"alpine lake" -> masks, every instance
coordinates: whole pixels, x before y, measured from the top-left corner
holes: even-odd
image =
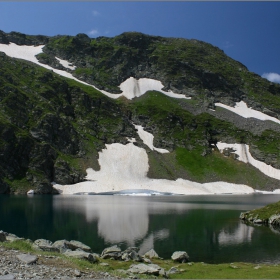
[[[104,248],[117,244],[124,250],[130,246],[136,246],[140,248],[139,253],[143,254],[152,248],[164,259],[169,259],[174,251],[186,251],[193,262],[217,263],[240,262],[267,263],[280,263],[280,257],[279,243],[280,239],[280,233],[265,226],[257,226],[247,225],[239,220],[240,213],[249,210],[255,209],[280,200],[280,195],[274,194],[254,194],[248,195],[162,196],[131,196],[109,195],[48,195],[14,196],[0,195],[0,230],[15,234],[20,237],[29,238],[34,240],[41,238],[53,241],[62,239],[73,240],[78,240],[90,246],[95,253],[101,253]]]

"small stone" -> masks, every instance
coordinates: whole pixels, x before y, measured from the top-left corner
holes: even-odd
[[[149,251],[144,254],[144,257],[151,258],[149,259],[154,258],[159,258],[159,256],[154,249],[150,249]]]
[[[11,274],[6,274],[8,275],[0,276],[0,279],[4,279],[7,280],[11,279],[15,279],[15,276]]]
[[[99,265],[104,266],[109,266],[109,264],[107,263],[102,262],[100,263],[99,264]]]
[[[75,269],[74,271],[74,275],[77,277],[81,277],[81,272],[79,270]]]

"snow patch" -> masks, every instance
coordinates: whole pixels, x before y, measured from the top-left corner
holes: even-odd
[[[163,149],[157,148],[153,146],[153,141],[154,137],[151,133],[144,131],[143,127],[140,125],[134,125],[134,126],[137,130],[139,136],[142,140],[144,144],[148,146],[151,150],[154,150],[160,153],[169,153],[169,151],[165,149]]]
[[[248,108],[247,104],[243,101],[239,101],[241,102],[236,102],[236,103],[235,107],[231,107],[221,103],[215,103],[216,106],[224,108],[233,112],[245,118],[255,118],[261,120],[269,120],[277,123],[280,124],[280,120],[277,119],[261,112],[250,108]]]
[[[186,97],[185,95],[173,93],[172,91],[164,91],[161,89],[165,86],[159,81],[153,79],[145,78],[141,78],[138,80],[132,77],[130,77],[120,85],[120,89],[122,90],[121,96],[125,96],[128,99],[132,99],[136,97],[139,97],[144,94],[148,91],[154,91],[152,90],[158,91],[170,97],[182,99],[190,99],[190,97]]]
[[[86,179],[87,181],[71,185],[53,185],[60,193],[65,194],[90,193],[119,192],[127,190],[142,190],[148,193],[165,193],[189,195],[198,194],[204,195],[207,194],[244,194],[255,193],[251,187],[245,185],[241,185],[223,182],[215,182],[202,184],[182,179],[178,179],[175,181],[163,179],[151,179],[146,176],[149,168],[147,154],[145,150],[130,143],[126,145],[115,143],[113,144],[107,144],[105,149],[99,152],[99,157],[100,171],[95,171],[91,168],[87,169],[87,174]]]
[[[227,148],[231,148],[235,151],[234,153],[238,155],[238,160],[239,160],[245,163],[248,163],[260,170],[261,172],[270,177],[275,179],[280,180],[280,170],[272,167],[273,166],[268,165],[265,163],[257,160],[252,157],[249,150],[249,146],[245,144],[230,144],[219,142],[218,141],[217,146],[221,153],[223,150]]]
[[[69,62],[65,60],[63,60],[57,57],[55,57],[60,63],[60,64],[66,68],[70,69],[71,70],[75,70],[76,68],[77,67],[73,65]]]

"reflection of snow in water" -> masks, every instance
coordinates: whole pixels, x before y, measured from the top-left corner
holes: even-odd
[[[168,238],[170,234],[169,231],[169,229],[162,229],[160,230],[150,234],[147,238],[145,238],[139,247],[139,254],[142,255],[144,254],[151,249],[154,249],[154,242],[158,240],[163,240]]]
[[[239,244],[246,242],[251,242],[252,236],[254,229],[253,227],[249,226],[246,225],[240,222],[238,226],[234,231],[233,233],[230,233],[223,229],[219,234],[218,237],[218,241],[220,245],[224,245]]]

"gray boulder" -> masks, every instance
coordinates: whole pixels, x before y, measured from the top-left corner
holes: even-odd
[[[142,256],[146,257],[150,259],[155,258],[157,258],[158,260],[159,256],[154,249],[151,249]]]
[[[184,251],[177,251],[173,253],[171,257],[172,260],[178,262],[184,263],[189,261],[189,257],[187,253]]]
[[[71,250],[81,249],[82,250],[86,252],[90,252],[88,253],[92,252],[91,248],[88,246],[79,241],[71,240],[68,245]]]
[[[176,267],[171,267],[167,272],[168,276],[170,274],[176,274],[180,272]]]
[[[121,255],[121,250],[117,245],[113,245],[115,246],[109,247],[104,249],[101,254],[101,258],[106,259],[112,258],[116,260],[121,258],[122,254]]]
[[[24,238],[21,238],[17,236],[14,234],[8,233],[6,236],[6,240],[10,242],[16,241],[19,240],[24,240]]]
[[[52,247],[52,242],[48,240],[44,239],[39,239],[35,240],[32,246],[35,249],[44,251],[53,252],[60,252],[60,250],[58,248],[54,247]]]
[[[71,257],[80,259],[84,259],[87,260],[92,263],[94,263],[98,261],[96,257],[89,253],[82,251],[78,250],[80,251],[74,251],[68,250],[62,254],[66,255],[64,256]]]
[[[131,261],[129,260],[140,262],[144,261],[143,260],[143,258],[137,253],[139,249],[136,247],[131,247],[127,248],[123,253],[122,251],[121,259],[125,261]]]
[[[19,254],[21,255],[16,255],[17,258],[22,262],[27,264],[31,264],[35,263],[38,259],[39,258],[35,255],[25,254]]]
[[[141,263],[142,264],[132,265],[131,265],[129,269],[127,271],[134,274],[142,274],[153,275],[157,276],[160,275],[160,271],[163,270],[162,268],[157,265],[153,264],[148,264],[148,265]]]
[[[65,240],[59,240],[55,241],[52,245],[52,247],[56,248],[61,252],[59,253],[64,253],[65,251],[70,249],[71,246],[69,241]]]
[[[2,242],[6,241],[6,235],[5,234],[1,229],[0,234],[0,242]]]

